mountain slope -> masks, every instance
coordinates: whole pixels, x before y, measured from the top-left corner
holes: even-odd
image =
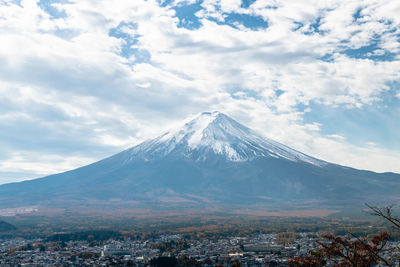
[[[165,207],[173,208],[188,207],[216,207],[262,206],[303,205],[324,207],[331,206],[337,207],[362,204],[367,201],[383,201],[388,203],[397,201],[400,187],[400,175],[391,173],[381,174],[344,167],[316,159],[269,139],[264,138],[220,112],[206,112],[185,121],[180,126],[161,135],[108,158],[78,169],[34,180],[0,186],[0,205],[8,207],[28,205],[67,207],[72,206],[116,206],[156,208]]]
[[[0,232],[4,232],[3,233],[16,230],[17,228],[13,225],[3,221],[0,221]]]

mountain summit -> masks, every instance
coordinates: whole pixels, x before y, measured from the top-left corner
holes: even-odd
[[[324,162],[311,157],[290,148],[272,140],[265,138],[222,113],[216,111],[214,112],[204,112],[192,118],[185,120],[181,126],[171,130],[152,140],[147,141],[131,149],[132,159],[138,157],[144,157],[148,159],[165,156],[169,154],[182,155],[198,160],[205,160],[212,155],[219,155],[230,161],[245,161],[252,160],[259,157],[265,157],[284,158],[293,161],[300,161],[310,163],[316,165],[323,165]]]
[[[253,208],[312,207],[330,207],[337,208],[357,206],[377,201],[388,203],[394,203],[399,200],[400,184],[400,175],[391,173],[382,174],[345,167],[316,159],[260,135],[229,117],[219,112],[205,112],[186,120],[179,126],[153,139],[145,141],[131,148],[105,159],[77,169],[43,178],[0,186],[0,207],[22,207],[27,206],[67,208],[135,208],[180,210],[184,208],[218,208],[222,209]]]

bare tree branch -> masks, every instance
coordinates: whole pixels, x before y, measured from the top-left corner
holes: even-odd
[[[398,230],[400,230],[400,218],[392,215],[392,212],[394,205],[392,205],[384,207],[380,207],[372,206],[368,204],[364,204],[373,212],[370,212],[371,215],[377,216],[383,218],[388,221]]]

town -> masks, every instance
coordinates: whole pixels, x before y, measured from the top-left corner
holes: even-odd
[[[29,239],[21,238],[0,239],[0,266],[125,266],[288,266],[291,259],[296,256],[304,256],[310,251],[317,249],[322,238],[318,233],[308,232],[300,233],[284,232],[282,233],[263,233],[250,237],[230,237],[215,239],[187,240],[183,234],[163,234],[151,240],[136,240],[129,238],[125,238],[118,240],[111,238],[102,242],[84,240],[52,241],[40,238]],[[388,245],[384,256],[393,260],[394,264],[398,265],[400,256],[399,249],[392,249],[400,247],[400,241],[390,241]]]

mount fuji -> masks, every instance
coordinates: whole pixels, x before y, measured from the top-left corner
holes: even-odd
[[[73,170],[33,180],[0,185],[0,207],[21,207],[34,205],[40,207],[77,207],[108,208],[113,209],[117,207],[156,209],[204,208],[213,207],[229,208],[278,207],[350,207],[362,205],[366,202],[396,203],[400,197],[400,174],[365,171],[342,166],[314,158],[264,137],[220,112],[205,112],[186,120],[179,126],[153,139],[145,141],[131,148],[92,164]]]

